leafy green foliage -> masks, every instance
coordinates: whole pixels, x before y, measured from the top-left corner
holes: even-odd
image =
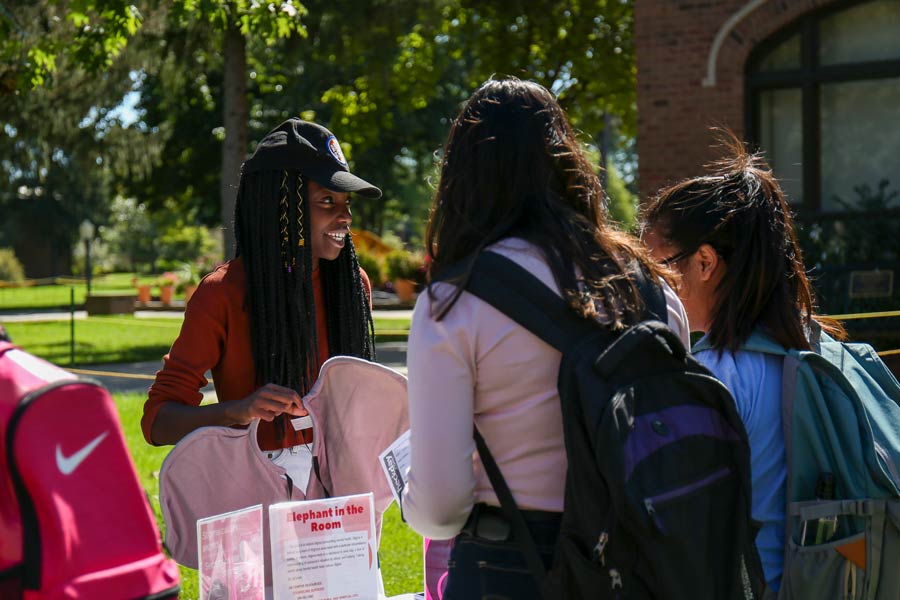
[[[113,200],[109,225],[103,229],[102,233],[112,255],[118,258],[113,266],[124,270],[137,271],[144,267],[151,267],[157,256],[157,229],[145,204],[140,203],[135,199],[118,196]]]
[[[114,0],[82,0],[65,4],[55,0],[36,0],[0,22],[12,34],[3,51],[36,49],[32,60],[57,66],[39,89],[18,82],[26,54],[0,54],[0,91],[8,80],[16,101],[0,114],[9,114],[17,135],[6,140],[10,152],[34,131],[27,160],[14,159],[15,170],[34,175],[0,193],[0,207],[14,204],[23,211],[0,226],[0,245],[18,237],[19,224],[32,220],[35,213],[52,215],[52,237],[65,249],[74,242],[73,226],[86,217],[103,226],[113,218],[108,208],[117,195],[139,199],[164,231],[166,213],[181,214],[188,225],[222,225],[221,207],[235,190],[219,186],[235,174],[222,171],[224,134],[244,125],[225,122],[226,75],[235,69],[226,59],[223,31],[236,27],[245,43],[249,140],[258,139],[282,119],[297,115],[320,122],[337,133],[353,170],[385,190],[384,201],[357,203],[353,223],[380,234],[393,233],[408,247],[420,247],[436,176],[436,156],[462,101],[491,74],[510,74],[533,79],[554,90],[588,145],[603,129],[610,113],[625,138],[634,131],[633,3],[599,0],[575,3],[476,3],[469,0],[323,0],[260,2],[249,0],[179,0],[169,3],[140,0],[137,9]],[[15,193],[23,184],[28,191],[49,177],[59,182],[51,191],[44,181],[44,197],[23,202]],[[135,92],[134,123],[126,126],[119,120],[118,105],[129,90]],[[90,48],[105,62],[92,61],[80,50]],[[100,29],[112,37],[103,45]],[[47,161],[56,152],[63,160]],[[52,161],[47,175],[40,168]]]
[[[247,37],[252,36],[261,38],[269,45],[275,44],[276,40],[289,37],[294,33],[305,35],[305,30],[300,19],[307,14],[307,10],[300,1],[284,0],[276,2],[262,2],[258,0],[177,0],[171,3],[171,17],[183,26],[188,28],[197,21],[205,21],[218,30],[224,30],[232,23],[237,23],[243,36]]]
[[[890,263],[900,261],[900,244],[895,242],[900,239],[900,220],[895,215],[900,206],[895,203],[900,193],[896,190],[890,191],[890,180],[882,179],[874,191],[867,183],[853,188],[857,196],[855,203],[839,197],[834,198],[846,211],[841,215],[803,220],[798,227],[798,235],[807,265],[813,267],[860,264],[875,261]]]
[[[215,247],[215,243],[207,228],[200,226],[193,226],[180,223],[167,229],[155,243],[159,254],[157,263],[160,268],[168,270],[178,270],[185,261],[194,261],[213,250]]]
[[[896,262],[900,261],[900,218],[876,218],[869,219],[852,218],[847,220],[839,233],[840,245],[839,260],[844,263],[871,261],[883,261]],[[874,191],[869,184],[862,184],[853,188],[858,198],[853,203],[841,198],[836,198],[839,205],[858,216],[863,215],[879,215],[883,217],[885,212],[893,208],[900,208],[900,204],[896,202],[900,193],[895,189],[890,191],[890,181],[882,178]],[[891,239],[895,243],[885,243]]]
[[[853,187],[857,198],[854,202],[838,197],[836,202],[846,210],[836,214],[819,214],[798,219],[796,229],[806,265],[811,270],[811,280],[816,289],[822,311],[828,313],[845,313],[889,310],[895,308],[900,300],[900,288],[895,281],[892,296],[883,298],[849,298],[850,276],[851,271],[881,268],[897,270],[900,258],[900,206],[897,202],[900,192],[891,189],[889,181],[883,178],[874,190],[868,183]],[[879,329],[885,325],[880,323],[863,332],[863,338],[874,342],[884,332]],[[854,335],[861,333],[859,328],[871,322],[849,322]]]
[[[423,283],[425,273],[423,260],[421,255],[403,250],[399,250],[389,254],[386,258],[387,276],[389,280],[407,279],[419,283]]]
[[[633,230],[636,226],[638,202],[637,196],[630,191],[615,167],[610,167],[607,172],[606,183],[606,190],[608,198],[609,216],[625,230]]]
[[[9,248],[0,248],[0,282],[9,282],[16,283],[21,282],[25,279],[23,266],[16,256],[13,250]]]
[[[63,56],[73,65],[90,73],[98,73],[109,67],[141,25],[142,15],[133,3],[122,0],[51,0],[20,5],[14,14],[4,9],[0,24],[0,93],[15,93],[50,83],[58,71]]]
[[[382,261],[373,255],[361,251],[357,251],[357,256],[360,267],[365,271],[369,278],[371,284],[373,288],[377,288],[383,285],[385,281],[384,267]]]

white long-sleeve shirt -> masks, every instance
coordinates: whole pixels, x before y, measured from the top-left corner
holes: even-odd
[[[427,292],[418,297],[411,325],[407,358],[411,435],[411,465],[403,498],[404,519],[421,535],[434,539],[448,539],[459,533],[475,502],[500,505],[477,455],[472,434],[475,421],[521,509],[562,512],[567,461],[565,451],[557,381],[562,354],[482,300],[464,291],[454,306],[440,322],[432,318],[432,302]],[[489,249],[515,261],[559,294],[559,290],[549,268],[538,249],[521,239],[506,239]],[[689,348],[688,320],[680,301],[668,285],[664,285],[669,325]],[[451,284],[436,284],[433,289],[438,300],[455,291]]]

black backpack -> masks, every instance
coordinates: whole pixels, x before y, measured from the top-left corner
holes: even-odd
[[[546,570],[508,487],[480,434],[475,430],[476,447],[543,598],[637,598],[749,600],[761,597],[765,581],[754,541],[757,528],[751,517],[750,454],[746,433],[728,389],[687,353],[678,336],[664,324],[667,315],[664,294],[637,268],[632,276],[645,302],[644,321],[622,332],[610,332],[577,316],[558,295],[513,261],[488,251],[478,256],[466,288],[563,353],[558,382],[568,463],[563,517],[552,569]]]

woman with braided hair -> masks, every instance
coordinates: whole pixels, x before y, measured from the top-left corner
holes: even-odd
[[[235,209],[236,256],[203,279],[187,307],[182,328],[150,389],[141,424],[145,439],[152,445],[174,444],[199,427],[214,425],[242,426],[259,417],[258,445],[301,483],[308,477],[310,430],[295,431],[289,419],[306,415],[299,399],[312,386],[322,363],[332,355],[348,355],[374,360],[374,338],[368,278],[359,266],[350,236],[351,195],[380,198],[381,190],[350,173],[336,137],[323,127],[292,117],[267,134],[243,166]],[[206,370],[211,370],[219,403],[201,405]]]
[[[643,301],[631,274],[638,269],[657,278],[661,273],[636,239],[618,231],[607,221],[600,182],[559,104],[548,90],[533,82],[510,78],[486,82],[471,96],[452,125],[443,153],[441,175],[427,232],[430,285],[417,301],[410,332],[408,359],[411,440],[411,465],[402,504],[406,521],[422,535],[435,539],[455,538],[443,599],[502,597],[525,599],[538,597],[538,588],[510,531],[473,440],[473,426],[477,426],[526,521],[546,567],[550,565],[562,518],[567,462],[558,382],[562,353],[464,288],[472,274],[472,259],[485,250],[514,261],[564,300],[585,328],[622,329],[641,320]],[[687,345],[686,317],[675,292],[661,281],[666,301],[666,319]]]

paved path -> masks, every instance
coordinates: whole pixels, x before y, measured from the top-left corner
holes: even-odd
[[[161,368],[161,361],[144,361],[140,362],[88,365],[82,365],[73,370],[79,375],[100,381],[111,391],[115,393],[145,393],[157,371]],[[376,345],[377,362],[396,370],[405,375],[406,371],[406,342],[390,342]],[[213,400],[216,398],[214,389],[211,383],[202,390],[205,398]],[[211,374],[207,372],[207,379],[211,380]]]

